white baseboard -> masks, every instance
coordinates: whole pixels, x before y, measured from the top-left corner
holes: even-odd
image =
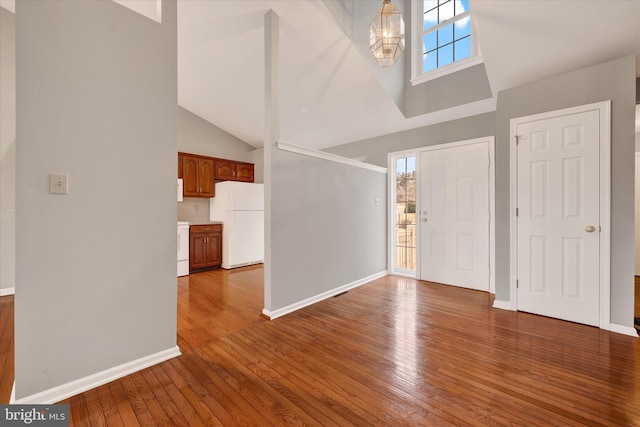
[[[179,347],[175,347],[150,355],[141,358],[91,375],[32,395],[21,398],[16,400],[12,395],[13,403],[18,404],[52,404],[115,380],[126,376],[141,370],[181,355]]]
[[[609,326],[609,331],[614,332],[626,335],[632,336],[638,338],[638,333],[634,327],[631,327],[619,325],[611,323]]]
[[[371,281],[388,275],[388,272],[385,270],[336,288],[330,290],[290,305],[273,311],[263,309],[263,314],[272,320],[323,300],[347,291],[362,285]]]
[[[15,294],[15,287],[10,287],[12,288],[0,288],[0,297],[4,296],[13,295]]]
[[[494,308],[505,310],[513,311],[513,308],[510,301],[508,301],[494,300],[493,307]]]

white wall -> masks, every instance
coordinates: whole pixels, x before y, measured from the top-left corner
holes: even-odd
[[[4,8],[0,8],[0,295],[11,293],[15,285],[15,167],[16,145],[16,133],[15,46],[15,15]]]
[[[16,399],[24,399],[44,391],[165,350],[176,349],[176,151],[177,59],[176,2],[164,1],[161,25],[110,1],[50,1],[42,2],[16,2],[17,99],[16,208],[16,279],[18,284],[15,302],[15,363]],[[49,195],[49,173],[66,173],[69,177],[69,195]]]

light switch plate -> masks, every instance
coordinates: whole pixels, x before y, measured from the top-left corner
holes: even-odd
[[[50,174],[50,194],[68,194],[68,174]]]

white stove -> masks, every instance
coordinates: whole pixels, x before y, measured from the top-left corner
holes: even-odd
[[[177,277],[188,275],[189,273],[189,222],[178,221],[177,224]]]

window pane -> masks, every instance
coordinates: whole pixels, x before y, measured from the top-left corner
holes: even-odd
[[[404,226],[397,226],[396,229],[396,245],[399,246],[406,246],[406,227]]]
[[[423,73],[424,73],[435,70],[437,67],[437,51],[433,51],[424,55],[423,56]]]
[[[455,39],[457,40],[470,35],[471,33],[471,21],[469,17],[457,21],[454,25],[454,29]]]
[[[437,48],[437,33],[438,32],[434,31],[430,33],[423,36],[423,53],[424,53],[428,52]]]
[[[416,247],[415,242],[416,244],[416,231],[415,233],[416,228],[415,225],[408,225],[406,231],[407,229],[407,244],[406,246],[410,248],[414,248]]]
[[[407,263],[406,248],[402,247],[396,247],[396,266],[399,268],[403,269],[407,269]]]
[[[439,21],[440,23],[448,19],[449,19],[453,18],[454,14],[454,4],[455,0],[449,0],[448,2],[444,3],[439,6]]]
[[[446,44],[453,42],[453,24],[450,24],[437,31],[438,44],[438,48]]]
[[[453,61],[453,45],[449,44],[438,49],[438,67],[442,67],[452,63]]]
[[[469,10],[469,0],[456,0],[455,3],[455,15],[458,15],[465,12]]]
[[[396,177],[399,177],[402,173],[406,172],[406,158],[400,158],[396,160]]]
[[[424,13],[428,12],[437,7],[438,3],[438,1],[436,0],[424,0],[424,6],[423,11]]]
[[[458,41],[454,43],[455,62],[470,57],[471,53],[471,37],[467,37]]]
[[[408,201],[406,204],[405,212],[406,212],[405,216],[405,220],[404,223],[408,225],[415,225],[416,207],[415,200],[413,201]]]
[[[438,23],[438,9],[436,8],[424,14],[423,29],[424,30],[426,30],[431,27]]]
[[[407,168],[406,170],[410,177],[414,178],[415,179],[416,158],[414,157],[408,157],[407,160]]]

